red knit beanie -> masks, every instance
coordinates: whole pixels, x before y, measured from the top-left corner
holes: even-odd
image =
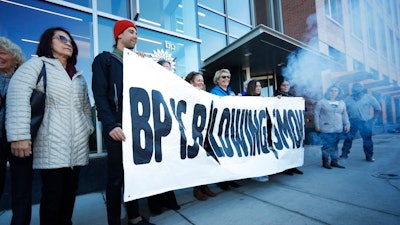
[[[119,35],[124,32],[127,28],[132,27],[136,29],[136,26],[132,21],[128,20],[120,20],[116,22],[114,26],[114,38],[116,42],[117,40]]]

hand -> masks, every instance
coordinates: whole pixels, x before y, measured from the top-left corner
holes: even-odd
[[[315,127],[315,130],[318,132],[320,132],[320,127]]]
[[[11,143],[11,152],[14,156],[23,158],[25,157],[29,157],[32,153],[31,147],[32,143],[31,140],[22,140],[18,141],[15,141]]]
[[[350,131],[350,127],[345,127],[345,133],[348,133]]]
[[[142,52],[136,52],[137,55],[143,58],[145,58],[147,56],[146,53]]]
[[[125,141],[126,137],[125,137],[124,133],[120,127],[116,127],[110,131],[109,134],[112,139],[113,137],[113,140],[118,141]]]

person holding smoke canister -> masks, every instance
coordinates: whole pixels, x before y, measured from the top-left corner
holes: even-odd
[[[33,154],[33,168],[39,170],[42,183],[42,194],[40,202],[40,225],[72,225],[72,218],[81,167],[89,164],[89,136],[94,130],[91,115],[91,107],[88,95],[88,88],[84,76],[76,70],[78,50],[77,45],[72,36],[68,31],[60,27],[46,29],[42,34],[36,51],[37,57],[33,57],[22,65],[15,73],[11,79],[7,94],[7,106],[6,121],[7,137],[11,144],[11,152],[18,157],[28,157]],[[35,87],[40,91],[44,91],[43,79],[37,84],[38,75],[43,67],[46,72],[46,96],[44,117],[33,143],[30,131],[31,113],[30,98]]]
[[[213,192],[212,192],[208,185],[202,185],[200,186],[195,186],[193,190],[193,194],[195,198],[201,201],[207,200],[207,196],[211,197],[215,197],[217,195]],[[196,88],[200,90],[204,90],[204,79],[202,74],[198,72],[193,71],[186,75],[185,80]]]
[[[294,96],[290,91],[290,84],[288,80],[283,79],[278,85],[279,85],[277,90],[275,90],[274,95],[275,96],[279,98],[282,97],[294,97]],[[303,174],[303,172],[297,168],[291,168],[284,171],[283,172],[284,174],[289,175],[293,175],[294,173],[299,174]]]
[[[107,216],[109,225],[121,225],[121,206],[122,190],[124,182],[124,174],[122,156],[122,143],[126,138],[124,133],[122,124],[123,82],[123,52],[124,48],[132,50],[135,46],[138,38],[136,25],[131,20],[118,20],[113,27],[115,43],[113,52],[103,52],[96,56],[92,64],[93,77],[92,78],[92,87],[99,120],[103,126],[103,134],[104,142],[107,148],[107,176],[106,199]],[[128,225],[138,224],[143,225],[152,225],[148,221],[139,214],[139,207],[138,200],[132,200],[125,203],[128,220]],[[143,53],[137,53],[143,57]]]
[[[7,160],[9,161],[11,176],[11,194],[12,214],[11,225],[29,225],[31,220],[32,196],[32,180],[33,176],[32,163],[32,155],[30,154],[25,157],[21,157],[11,154],[11,148],[10,144],[7,140],[5,125],[6,109],[6,96],[10,80],[15,72],[25,60],[25,58],[19,46],[14,43],[10,40],[4,37],[0,37],[0,90],[1,94],[0,105],[0,199],[1,199],[5,185],[7,165]]]
[[[317,132],[321,132],[320,136],[322,140],[323,145],[321,149],[322,155],[322,166],[327,169],[332,169],[332,167],[345,168],[345,167],[338,164],[338,143],[340,139],[342,132],[344,131],[347,133],[350,129],[350,124],[347,113],[345,103],[341,100],[342,96],[342,91],[338,86],[332,85],[327,90],[324,96],[324,98],[317,102],[314,112],[314,117],[315,129]],[[329,164],[329,158],[331,159]]]
[[[352,94],[346,97],[344,101],[345,101],[350,122],[351,126],[350,132],[347,134],[343,143],[341,158],[345,159],[348,158],[348,155],[352,146],[352,142],[354,138],[359,130],[361,136],[363,140],[363,147],[366,161],[370,162],[374,162],[375,160],[373,157],[374,152],[373,150],[372,129],[377,116],[381,114],[381,107],[375,97],[365,93],[362,83],[354,83],[352,87]],[[370,112],[371,106],[374,110],[374,114],[372,116]]]

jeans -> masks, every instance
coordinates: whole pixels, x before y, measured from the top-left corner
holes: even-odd
[[[352,141],[359,130],[361,136],[363,140],[363,147],[366,158],[372,158],[373,156],[373,145],[372,136],[373,120],[366,121],[356,120],[350,120],[350,130],[351,131],[346,134],[342,149],[342,155],[343,155],[347,156],[350,152],[350,150],[352,146]]]
[[[120,220],[121,213],[121,203],[124,175],[122,157],[122,143],[115,141],[107,134],[103,132],[104,141],[107,148],[107,167],[108,165],[107,173],[108,177],[107,178],[106,197],[107,215],[109,225],[121,225],[121,218]],[[125,203],[128,219],[132,219],[136,218],[140,216],[139,211],[138,200],[133,200]]]
[[[322,154],[322,158],[326,158],[329,159],[329,157],[330,157],[332,161],[337,161],[338,157],[338,144],[341,134],[342,133],[322,133],[321,132],[320,137],[322,141],[322,145],[321,150]]]

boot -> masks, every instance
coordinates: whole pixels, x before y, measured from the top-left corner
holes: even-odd
[[[202,185],[201,187],[202,193],[208,195],[206,196],[214,197],[217,195],[213,192],[211,190],[208,186],[209,185]]]
[[[323,164],[322,166],[327,169],[332,169],[332,168],[329,164],[329,159],[327,158],[322,158]]]
[[[332,160],[330,165],[332,166],[330,167],[335,167],[344,169],[345,167],[338,164],[338,160],[336,159],[337,160]]]
[[[203,193],[200,186],[196,186],[195,188],[194,186],[193,193],[194,197],[199,200],[202,201],[206,200],[207,198],[208,197],[204,194]]]

